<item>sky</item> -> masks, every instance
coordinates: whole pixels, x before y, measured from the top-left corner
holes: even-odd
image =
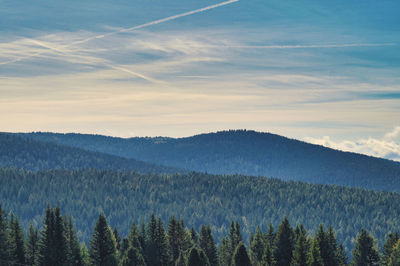
[[[358,152],[400,161],[400,18],[397,13],[400,3],[396,0],[366,1],[352,0],[318,1],[314,0],[236,0],[228,1],[202,0],[172,1],[150,0],[85,0],[72,2],[64,0],[0,0],[0,131],[15,132],[43,131],[93,133],[123,137],[144,136],[163,136],[180,137],[228,129],[250,129],[278,134],[338,149]]]

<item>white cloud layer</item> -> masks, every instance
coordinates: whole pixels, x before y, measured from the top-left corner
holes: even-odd
[[[390,132],[386,134],[380,139],[369,137],[371,138],[364,138],[354,141],[348,140],[340,141],[336,141],[332,140],[329,136],[325,136],[321,138],[305,138],[306,141],[316,144],[340,150],[354,152],[393,160],[400,161],[400,126],[397,126]]]

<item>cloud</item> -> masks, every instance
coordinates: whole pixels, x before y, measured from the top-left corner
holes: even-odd
[[[364,138],[354,141],[348,140],[340,141],[336,141],[332,140],[329,136],[325,136],[321,138],[305,138],[306,141],[316,144],[340,150],[354,152],[398,161],[400,161],[400,126],[396,126],[392,131],[385,134],[382,139],[371,138]]]

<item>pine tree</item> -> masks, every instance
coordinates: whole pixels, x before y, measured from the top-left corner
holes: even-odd
[[[338,246],[337,253],[337,261],[338,265],[342,266],[347,265],[348,258],[345,250],[343,244],[341,244]]]
[[[137,248],[133,247],[129,247],[129,248],[126,253],[122,259],[121,264],[123,266],[145,266],[146,264],[144,259],[141,253]]]
[[[321,257],[319,242],[319,241],[316,235],[312,241],[310,249],[308,256],[308,265],[311,266],[322,266],[324,265]]]
[[[261,265],[263,253],[264,251],[264,241],[262,233],[260,227],[258,226],[256,230],[256,232],[251,242],[250,243],[250,254],[251,260],[253,265]]]
[[[207,257],[202,249],[194,246],[189,252],[187,263],[188,266],[210,266],[210,264]]]
[[[82,260],[84,266],[89,266],[90,264],[90,256],[87,248],[85,244],[86,243],[82,243],[80,247],[80,252]]]
[[[116,249],[119,251],[120,250],[121,238],[119,235],[118,231],[116,227],[114,227],[113,231],[113,235],[116,242]]]
[[[383,247],[383,251],[382,264],[384,265],[388,265],[390,256],[391,256],[393,248],[395,246],[399,239],[399,235],[397,232],[394,234],[390,234]]]
[[[187,266],[186,261],[186,260],[185,256],[183,252],[180,252],[180,253],[177,260],[176,261],[174,265],[177,266]]]
[[[116,249],[111,229],[108,225],[104,214],[100,214],[95,226],[94,232],[91,240],[90,241],[90,249],[89,253],[90,259],[90,264],[94,266],[110,266],[117,265],[117,260]]]
[[[18,218],[11,213],[10,218],[10,224],[9,226],[10,230],[9,237],[10,257],[10,261],[14,264],[25,264],[25,254],[24,235],[19,223]]]
[[[304,230],[300,229],[298,233],[297,239],[294,247],[292,263],[290,264],[293,266],[305,266],[307,265],[307,261],[309,250],[306,236]]]
[[[61,215],[61,212],[59,207],[57,206],[54,210],[54,234],[53,247],[55,258],[57,261],[58,265],[66,265],[67,261],[67,247],[65,235],[64,221]]]
[[[5,211],[2,208],[1,203],[0,206],[0,265],[6,265],[6,261],[7,262],[10,260],[9,253],[9,243],[8,239],[9,239],[8,235],[7,224],[7,219]]]
[[[249,256],[248,256],[246,248],[242,242],[240,242],[236,248],[233,255],[232,261],[232,265],[235,266],[251,266],[251,264]]]
[[[135,222],[132,222],[131,228],[129,232],[128,241],[128,242],[131,247],[135,248],[141,253],[143,253],[144,248],[141,243],[139,233],[137,228]]]
[[[39,251],[39,230],[33,227],[32,222],[29,227],[27,237],[26,246],[25,251],[26,249],[26,264],[31,265],[37,265],[38,261]]]
[[[357,238],[356,245],[353,251],[353,265],[356,266],[369,266],[378,265],[379,259],[379,255],[377,249],[374,245],[374,241],[373,237],[368,235],[366,231],[362,228],[361,232]]]
[[[325,265],[330,266],[337,266],[339,265],[338,260],[338,253],[337,255],[338,250],[336,249],[338,249],[336,237],[334,230],[332,226],[329,226],[326,235],[328,245],[328,249],[327,253],[328,255],[326,259],[325,260]]]
[[[288,266],[289,266],[292,259],[292,254],[294,243],[294,234],[292,229],[287,218],[285,217],[281,224],[279,226],[276,235],[275,240],[274,255],[277,265]]]
[[[171,260],[172,264],[175,264],[175,261],[178,259],[179,255],[183,249],[184,235],[184,228],[182,228],[180,222],[173,216],[169,219],[167,235],[168,237],[168,245],[169,253],[171,257]]]
[[[81,248],[75,231],[73,226],[72,217],[70,216],[67,220],[65,225],[66,233],[66,238],[67,260],[67,265],[72,266],[79,266],[83,265],[83,261],[81,255]]]
[[[205,253],[209,261],[211,266],[217,266],[218,264],[218,260],[217,251],[214,239],[211,230],[210,226],[206,226],[202,225],[201,228],[199,238],[199,243],[200,247]]]
[[[262,258],[262,262],[261,265],[264,266],[275,266],[276,264],[275,257],[274,259],[273,252],[273,248],[271,247],[269,242],[266,242],[264,249]]]
[[[396,244],[393,246],[391,255],[390,256],[388,260],[388,266],[400,266],[400,240],[398,240]]]
[[[269,242],[270,246],[273,247],[275,239],[275,235],[274,230],[272,223],[269,223],[267,232],[264,235],[265,243],[268,242]]]
[[[166,265],[170,262],[170,258],[168,250],[168,244],[167,235],[166,237],[164,226],[162,222],[161,218],[158,218],[157,227],[157,236],[158,252],[160,256],[159,261],[160,265]]]

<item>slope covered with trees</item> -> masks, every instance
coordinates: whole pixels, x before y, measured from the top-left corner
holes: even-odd
[[[37,141],[30,139],[26,139],[12,134],[0,133],[0,166],[5,167],[13,167],[31,170],[58,169],[80,169],[87,168],[106,169],[133,170],[148,173],[169,173],[178,172],[178,170],[168,167],[159,166],[152,163],[143,162],[133,159],[124,158],[108,154],[104,154],[97,152],[89,151],[78,148],[65,146],[57,144]]]
[[[131,222],[125,217],[135,217],[135,222],[139,223],[151,213],[157,213],[164,222],[172,215],[183,218],[187,225],[198,230],[202,224],[209,224],[218,242],[229,231],[228,224],[233,220],[239,221],[243,230],[243,236],[246,241],[259,224],[264,231],[271,222],[276,227],[286,215],[292,224],[304,224],[306,228],[317,228],[320,223],[333,226],[340,241],[349,249],[353,244],[355,236],[363,227],[379,239],[387,238],[385,234],[400,230],[400,194],[388,192],[377,192],[360,189],[323,185],[318,185],[258,177],[236,176],[219,176],[197,173],[167,175],[141,174],[134,172],[126,172],[99,170],[59,170],[32,172],[10,169],[0,169],[0,201],[5,209],[14,211],[25,229],[30,221],[37,225],[43,220],[42,211],[48,203],[59,206],[74,217],[79,238],[87,243],[99,212],[106,213],[112,226],[116,226],[124,235],[128,232]]]
[[[63,216],[59,207],[53,208],[47,206],[41,227],[35,228],[31,223],[25,238],[18,219],[12,212],[8,218],[0,204],[0,265],[25,265],[52,266],[56,265],[75,266],[91,265],[96,266],[172,266],[256,266],[261,265],[298,266],[348,266],[349,259],[341,243],[337,240],[335,232],[330,225],[326,230],[321,223],[314,234],[310,234],[302,224],[293,227],[285,216],[275,231],[271,225],[264,233],[259,227],[251,234],[249,246],[245,244],[239,223],[232,221],[228,232],[219,243],[215,242],[213,234],[209,225],[201,225],[199,231],[186,227],[184,221],[172,216],[165,223],[153,213],[146,224],[143,220],[139,227],[133,220],[128,234],[120,234],[116,227],[112,230],[104,214],[100,213],[94,226],[88,247],[80,243],[71,217]],[[380,252],[372,235],[362,228],[353,246],[351,265],[356,266],[382,265],[393,266],[399,265],[400,249],[399,233],[390,234]]]
[[[93,135],[41,133],[22,134],[23,136],[45,141],[53,142],[116,155],[123,157],[141,160],[163,165],[216,174],[239,174],[274,177],[286,180],[294,180],[322,184],[334,184],[355,187],[361,187],[376,190],[383,190],[400,192],[400,163],[388,160],[352,153],[335,150],[272,134],[241,130],[205,134],[184,138],[135,138],[125,139]]]

